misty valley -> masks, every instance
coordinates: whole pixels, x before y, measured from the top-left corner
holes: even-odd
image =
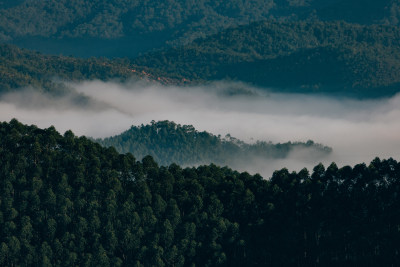
[[[216,1],[60,0],[0,1],[0,266],[398,266],[400,262],[400,6],[399,0],[310,0],[304,1],[268,0],[264,1],[220,0]]]
[[[178,86],[166,85],[143,81],[111,82],[88,81],[75,83],[62,83],[63,93],[59,95],[53,95],[29,88],[3,94],[0,103],[0,120],[7,121],[16,118],[25,124],[34,124],[43,128],[54,125],[61,133],[72,129],[74,133],[98,140],[105,146],[113,146],[121,153],[131,152],[140,159],[149,154],[159,163],[165,165],[176,163],[185,166],[195,166],[212,163],[254,173],[259,173],[267,179],[278,169],[285,168],[298,171],[305,167],[311,169],[320,162],[326,165],[334,162],[342,166],[369,161],[377,156],[385,158],[397,157],[400,146],[400,139],[397,134],[400,130],[400,122],[396,119],[400,112],[399,97],[375,99],[356,99],[308,94],[282,94],[270,92],[265,89],[235,82],[216,82],[205,85]]]

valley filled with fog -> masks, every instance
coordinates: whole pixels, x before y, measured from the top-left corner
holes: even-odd
[[[227,134],[250,143],[258,140],[275,142],[304,141],[311,140],[333,148],[333,152],[325,158],[302,151],[292,151],[289,158],[266,161],[256,161],[250,166],[238,162],[231,168],[252,173],[260,173],[267,179],[274,170],[286,167],[291,171],[298,171],[304,167],[311,168],[320,162],[329,165],[333,160],[339,166],[356,164],[362,162],[368,163],[377,156],[383,158],[400,157],[400,96],[375,100],[361,100],[329,97],[320,95],[282,94],[270,93],[264,88],[255,88],[242,83],[219,82],[201,86],[181,87],[159,85],[140,82],[122,84],[110,82],[89,81],[77,84],[68,84],[72,92],[62,97],[51,96],[29,89],[3,95],[0,100],[0,120],[9,122],[13,117],[26,124],[34,124],[41,128],[53,125],[62,133],[70,129],[76,134],[99,138],[116,135],[128,129],[133,125],[148,124],[152,121],[167,120],[180,124],[192,125],[199,131],[204,131],[223,136]]]

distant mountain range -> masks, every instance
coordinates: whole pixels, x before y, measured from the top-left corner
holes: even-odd
[[[147,66],[154,69],[158,69],[172,76],[203,80],[213,80],[226,79],[243,81],[282,92],[307,92],[328,93],[353,96],[370,97],[392,95],[400,89],[400,29],[396,26],[371,25],[367,26],[342,22],[272,22],[266,21],[253,23],[249,25],[231,28],[206,38],[196,40],[190,44],[145,55],[134,60],[134,64]]]
[[[216,80],[227,80],[242,81],[258,86],[281,92],[319,93],[355,97],[378,97],[395,95],[400,89],[400,32],[398,16],[400,8],[400,0],[371,1],[312,0],[240,1],[170,1],[166,2],[150,1],[96,0],[50,1],[2,1],[0,8],[0,40],[60,56],[48,56],[6,45],[0,46],[0,88],[1,92],[27,86],[50,92],[63,85],[55,83],[55,79],[72,80],[148,79],[168,84],[200,83]],[[84,60],[65,55],[71,55],[83,57],[100,56]]]
[[[23,47],[40,50],[44,52],[68,55],[89,56],[133,56],[151,49],[165,47],[166,44],[183,44],[198,38],[214,34],[226,28],[269,19],[280,21],[315,20],[327,21],[342,20],[353,23],[368,24],[382,24],[399,25],[400,11],[400,0],[394,0],[255,0],[251,1],[237,0],[198,1],[188,0],[155,1],[97,0],[52,0],[42,1],[6,0],[0,2],[0,41],[12,42]]]

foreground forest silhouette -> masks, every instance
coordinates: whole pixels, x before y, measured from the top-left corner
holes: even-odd
[[[16,120],[0,123],[0,266],[212,266],[216,265],[233,266],[347,265],[370,266],[393,266],[399,263],[400,218],[399,209],[400,164],[393,159],[383,160],[376,158],[368,166],[364,164],[339,169],[333,162],[327,169],[321,164],[317,165],[310,174],[306,169],[291,173],[286,169],[276,171],[270,179],[212,165],[184,169],[174,164],[162,168],[149,156],[138,162],[132,154],[118,154],[114,148],[104,148],[84,137],[77,137],[69,130],[62,136],[52,127],[45,129],[23,125]]]

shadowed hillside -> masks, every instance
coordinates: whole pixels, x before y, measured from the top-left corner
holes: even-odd
[[[204,39],[197,40],[187,45],[146,55],[134,60],[135,64],[148,66],[179,77],[183,76],[191,79],[208,80],[228,79],[245,81],[264,87],[270,87],[278,91],[301,92],[337,93],[351,96],[370,97],[391,95],[399,90],[400,78],[400,32],[398,27],[373,25],[374,26],[364,26],[339,22],[294,22],[290,23],[261,22],[230,29]]]
[[[12,42],[20,46],[41,51],[45,53],[71,55],[84,57],[93,56],[135,56],[139,53],[148,51],[154,48],[161,48],[169,44],[178,44],[187,43],[197,38],[214,34],[229,27],[247,24],[252,22],[270,19],[279,21],[316,20],[327,21],[342,20],[353,23],[370,24],[384,24],[399,25],[400,11],[400,5],[399,0],[353,0],[349,1],[339,0],[257,0],[253,1],[233,0],[203,1],[181,0],[164,1],[88,0],[50,0],[44,1],[9,0],[0,2],[0,41]]]

